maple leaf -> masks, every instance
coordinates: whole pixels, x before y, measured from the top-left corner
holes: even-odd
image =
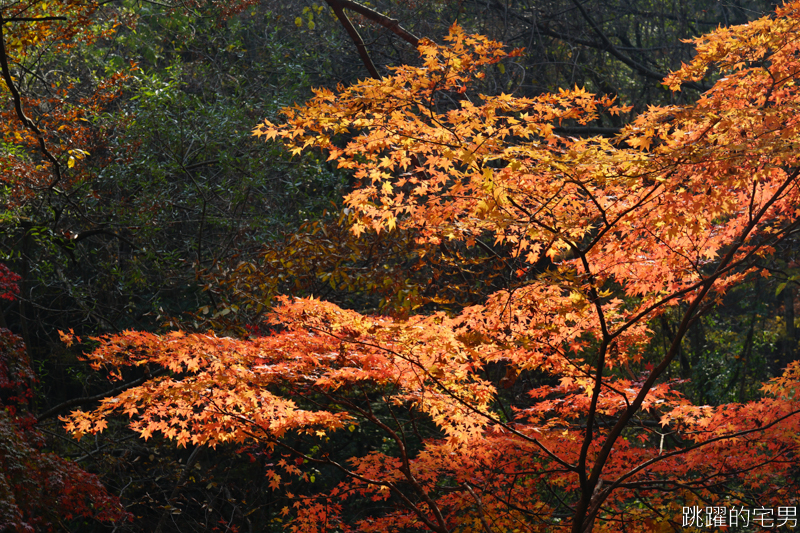
[[[420,41],[420,67],[402,66],[383,78],[320,92],[303,106],[284,111],[284,124],[264,123],[255,134],[281,139],[294,154],[313,148],[325,150],[361,183],[346,198],[355,236],[401,229],[432,246],[425,250],[467,264],[466,249],[485,242],[508,248],[509,272],[533,272],[457,312],[397,317],[367,316],[318,299],[280,297],[268,320],[273,335],[238,339],[198,333],[147,334],[131,332],[103,337],[88,360],[114,368],[145,365],[170,369],[173,374],[130,389],[90,413],[72,413],[66,426],[77,435],[102,430],[97,422],[117,412],[133,415],[133,427],[145,440],[155,433],[208,445],[252,439],[289,446],[299,461],[279,461],[267,474],[272,490],[291,476],[311,483],[315,461],[336,468],[345,478],[332,499],[328,490],[293,502],[294,529],[314,532],[322,522],[353,531],[478,529],[482,518],[502,530],[533,523],[585,531],[590,523],[608,529],[660,519],[668,497],[689,503],[699,493],[709,500],[726,502],[722,487],[797,486],[791,475],[798,452],[798,365],[765,387],[772,396],[749,404],[696,406],[679,393],[681,383],[666,378],[691,323],[730,289],[758,273],[753,258],[768,254],[794,231],[800,201],[796,72],[800,2],[793,2],[770,17],[740,27],[718,30],[696,40],[697,55],[665,81],[675,88],[717,65],[725,76],[695,104],[647,109],[615,139],[559,137],[552,132],[566,120],[583,124],[622,110],[614,100],[577,87],[526,99],[506,94],[467,101],[463,89],[481,79],[480,69],[507,56],[500,44],[452,26],[445,46]],[[293,438],[311,439],[323,449],[336,432],[356,427],[383,436],[385,444],[342,463],[290,447]],[[349,525],[335,501],[355,497],[381,502],[393,496],[398,504],[383,515]],[[530,388],[526,404],[507,410],[492,378],[500,370],[496,385],[525,387],[525,371],[545,375],[551,386]],[[669,312],[682,324],[665,348],[653,349],[654,323]],[[666,444],[647,423],[654,415],[674,439]],[[430,104],[445,100],[453,104],[448,110]],[[406,171],[395,168],[414,153]],[[742,441],[759,446],[754,454]]]

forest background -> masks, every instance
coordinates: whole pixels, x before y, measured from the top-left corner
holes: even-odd
[[[579,87],[624,107],[582,120],[572,116],[554,122],[554,133],[568,139],[613,138],[654,106],[693,106],[721,77],[716,69],[671,88],[663,80],[695,56],[694,38],[719,28],[745,24],[775,12],[774,3],[737,1],[529,1],[255,2],[160,2],[4,1],[0,8],[2,83],[0,174],[0,327],[4,328],[0,356],[0,465],[0,529],[91,531],[278,531],[307,525],[297,500],[327,494],[348,476],[332,466],[353,457],[398,456],[397,444],[379,424],[402,427],[419,420],[422,436],[402,440],[415,454],[447,431],[410,408],[398,420],[381,382],[362,383],[376,424],[348,424],[322,437],[295,427],[280,437],[294,455],[283,457],[268,438],[177,447],[165,434],[142,440],[123,414],[79,441],[65,431],[62,417],[178,371],[152,362],[121,370],[89,364],[84,354],[115,341],[105,333],[185,331],[248,341],[276,334],[270,314],[283,296],[314,297],[369,317],[455,316],[500,291],[515,291],[559,261],[555,256],[530,262],[502,240],[418,240],[419,227],[403,226],[353,233],[365,215],[342,201],[363,183],[322,150],[289,150],[280,142],[252,136],[264,119],[282,124],[281,109],[320,96],[313,88],[340,90],[366,78],[390,78],[396,66],[424,64],[416,46],[430,42],[444,44],[452,26],[504,43],[508,55],[483,65],[472,92],[534,99]],[[780,375],[797,359],[796,295],[800,275],[791,227],[757,266],[767,274],[742,278],[682,328],[686,302],[652,316],[641,356],[623,369],[634,383],[676,347],[660,378],[696,406],[756,403],[766,396],[761,384]],[[798,483],[795,448],[781,451],[782,478],[764,479],[763,491],[729,482],[694,487],[696,502],[673,490],[650,515],[646,496],[627,501],[632,528],[676,530],[682,505],[734,497],[738,503],[772,502],[775,479]],[[475,371],[498,391],[490,410],[506,418],[537,403],[531,392],[546,387],[567,399],[571,394],[556,374],[498,358]],[[485,513],[478,489],[447,474],[437,481],[441,494],[464,492],[474,497],[469,522],[451,524],[442,531],[511,531],[513,527]],[[555,492],[544,511],[531,508],[515,529],[559,529],[569,523],[574,504]],[[363,493],[340,513],[345,524],[388,516],[404,502]],[[656,449],[677,449],[668,420],[650,405],[637,425]],[[297,480],[275,474],[278,461],[304,468]],[[148,351],[143,342],[123,345],[132,354]],[[398,530],[426,527],[395,518]],[[476,349],[487,342],[475,337],[463,345]],[[442,371],[426,367],[435,383]]]

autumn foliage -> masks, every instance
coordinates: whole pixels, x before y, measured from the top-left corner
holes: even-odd
[[[780,7],[774,16],[698,38],[696,58],[664,81],[673,90],[717,67],[720,79],[693,106],[653,108],[632,120],[616,138],[577,138],[556,134],[556,127],[627,113],[625,106],[577,88],[531,98],[477,94],[483,72],[510,56],[501,45],[453,27],[445,47],[421,41],[419,67],[401,66],[386,78],[365,80],[335,93],[321,88],[306,105],[286,110],[284,124],[262,123],[255,134],[283,140],[294,153],[318,147],[360,181],[345,201],[357,214],[353,234],[404,229],[426,244],[454,242],[469,248],[485,241],[504,247],[518,264],[519,285],[487,295],[484,302],[454,314],[439,312],[402,319],[363,315],[316,299],[283,297],[263,326],[266,335],[245,340],[179,332],[161,335],[131,332],[103,337],[88,359],[118,376],[127,366],[168,373],[108,399],[92,412],[73,412],[65,421],[76,437],[105,429],[109,415],[125,414],[144,439],[158,433],[183,445],[260,442],[274,457],[267,475],[275,489],[310,479],[312,466],[331,467],[343,481],[315,495],[297,494],[285,510],[295,531],[548,531],[665,531],[680,527],[681,505],[797,505],[800,362],[790,363],[781,376],[765,384],[760,401],[715,407],[692,405],[681,393],[681,383],[664,378],[688,329],[733,287],[768,273],[759,266],[798,227],[799,128],[800,2]],[[387,445],[341,461],[324,447],[336,432],[368,431],[382,435]],[[666,350],[653,347],[651,322],[668,311],[681,317]],[[508,404],[490,370],[503,367],[505,387],[527,372],[541,379]],[[353,518],[347,502],[384,502],[372,515]]]
[[[119,93],[123,73],[113,74],[91,86],[53,75],[42,92],[28,94],[20,90],[21,81],[15,70],[18,65],[29,70],[46,61],[51,54],[64,54],[78,46],[94,42],[113,33],[115,22],[110,20],[98,23],[98,3],[73,0],[53,3],[35,1],[14,3],[0,12],[0,72],[0,93],[7,97],[7,104],[0,111],[0,139],[3,143],[0,152],[0,167],[4,175],[2,180],[7,189],[5,201],[13,207],[29,201],[36,193],[50,189],[67,190],[88,176],[82,161],[93,152],[101,150],[105,146],[97,127],[91,123]]]
[[[122,521],[128,518],[118,499],[110,495],[97,476],[87,473],[76,464],[44,449],[46,442],[43,434],[35,427],[36,419],[29,411],[36,379],[21,338],[0,327],[0,530],[13,532],[53,531],[57,524],[80,518],[92,518],[107,522]],[[0,296],[11,299],[18,289],[14,284],[20,278],[0,263],[0,288],[7,291]]]
[[[211,329],[239,336],[258,334],[267,330],[262,322],[278,294],[314,295],[346,307],[372,306],[389,315],[404,316],[413,310],[432,305],[460,308],[473,303],[481,295],[476,280],[484,287],[502,283],[502,277],[511,273],[513,262],[487,254],[484,250],[468,250],[453,243],[419,243],[415,238],[415,232],[400,230],[355,234],[350,230],[357,219],[350,208],[329,214],[325,212],[319,220],[305,222],[280,239],[267,243],[260,252],[257,260],[243,261],[235,255],[227,265],[217,264],[203,274],[207,289],[218,300],[216,311],[205,305],[192,317],[195,331]]]

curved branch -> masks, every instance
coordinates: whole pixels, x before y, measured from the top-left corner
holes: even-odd
[[[617,48],[602,31],[585,9],[579,0],[571,0],[580,12],[582,16],[601,40],[603,45],[601,48],[609,53],[645,77],[661,81],[666,77],[666,74],[657,72],[635,61],[618,50]],[[681,85],[703,92],[710,88],[694,82],[685,82]]]
[[[447,525],[435,523],[412,501],[404,493],[394,482],[370,478],[344,466],[339,462],[332,459],[326,454],[324,458],[316,458],[305,453],[281,440],[270,435],[263,427],[252,420],[239,414],[221,408],[212,400],[210,402],[218,413],[233,417],[250,426],[267,437],[261,440],[255,432],[249,431],[250,436],[257,441],[267,442],[282,448],[310,463],[333,466],[347,476],[360,481],[366,484],[386,487],[401,500],[406,507],[412,512],[432,531],[436,533],[448,533]]]
[[[491,414],[478,409],[468,401],[460,397],[446,386],[442,382],[420,363],[392,349],[370,342],[358,340],[340,335],[320,327],[304,324],[305,328],[329,336],[342,342],[374,348],[400,358],[418,368],[425,374],[427,378],[434,382],[441,391],[472,412],[488,420],[525,441],[535,445],[554,461],[570,471],[576,471],[576,466],[569,463],[560,457],[546,446],[539,440],[523,433],[514,428],[511,424],[502,421]]]
[[[24,127],[31,131],[38,139],[40,150],[44,156],[53,165],[54,180],[49,187],[53,189],[62,179],[61,167],[58,161],[48,148],[43,134],[31,119],[25,115],[22,105],[22,100],[19,91],[14,83],[10,70],[8,61],[8,57],[5,46],[3,28],[7,20],[14,20],[12,19],[5,19],[0,13],[0,69],[5,83],[12,95],[15,111],[18,118]]]

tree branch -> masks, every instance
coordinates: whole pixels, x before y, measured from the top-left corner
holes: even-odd
[[[365,66],[373,79],[382,79],[377,69],[371,59],[362,38],[346,14],[343,9],[341,0],[325,0],[331,6],[340,22],[348,33],[353,41]]]
[[[602,49],[606,51],[645,77],[661,81],[666,77],[666,74],[654,71],[643,65],[635,61],[618,50],[614,44],[607,37],[585,9],[579,0],[571,0],[580,12],[582,16],[602,42]],[[695,82],[685,82],[681,85],[703,92],[707,91],[710,88]]]
[[[53,21],[63,21],[68,20],[67,17],[61,16],[32,17],[12,17],[4,18],[0,16],[0,24],[4,24],[10,22],[30,22]]]
[[[49,418],[51,418],[70,408],[90,404],[111,396],[114,396],[128,389],[142,384],[152,378],[157,377],[166,373],[166,368],[152,373],[148,372],[141,377],[130,382],[125,383],[105,392],[92,396],[83,397],[70,399],[47,410],[36,417],[36,422],[38,423]]]
[[[53,154],[49,151],[43,134],[34,123],[31,119],[26,116],[22,107],[22,101],[20,93],[15,85],[10,72],[7,53],[4,42],[3,27],[7,19],[0,14],[0,67],[3,79],[12,95],[16,114],[21,123],[36,136],[39,142],[40,150],[44,156],[53,165],[54,181],[50,184],[50,188],[52,188],[61,181],[62,176],[60,164]]]
[[[403,28],[396,19],[392,19],[361,4],[350,0],[333,0],[339,3],[343,7],[349,9],[362,15],[388,29],[404,40],[416,47],[419,42],[419,38]]]
[[[726,272],[729,265],[733,260],[737,252],[744,244],[748,236],[756,227],[772,206],[800,174],[799,168],[787,176],[784,182],[764,204],[755,216],[742,231],[739,237],[719,263],[714,273],[699,283],[699,292],[688,307],[676,332],[669,350],[662,361],[651,373],[643,384],[637,396],[626,411],[621,415],[617,424],[611,431],[596,458],[589,481],[590,486],[594,486],[599,479],[607,462],[614,444],[642,404],[655,383],[656,379],[665,372],[668,366],[677,354],[679,346],[689,327],[695,321],[695,313],[700,307],[701,302],[711,290],[717,280]],[[590,522],[599,510],[600,506],[610,493],[607,488],[599,494],[596,502],[592,504],[587,513],[581,517],[576,516],[573,526],[573,532],[581,531],[583,523]]]

